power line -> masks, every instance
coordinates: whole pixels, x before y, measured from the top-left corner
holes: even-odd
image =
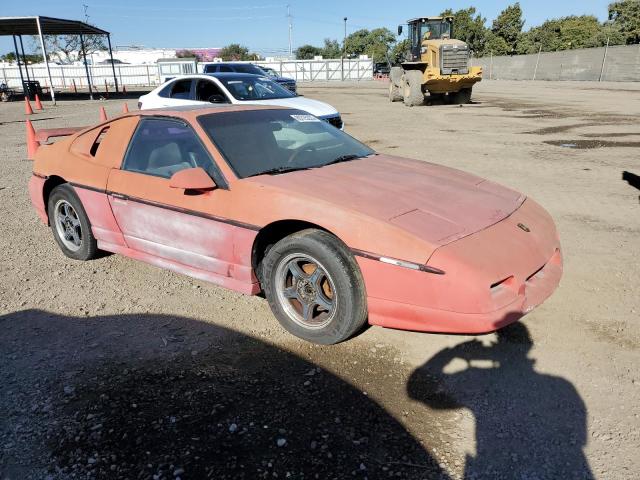
[[[209,11],[232,10],[242,10],[277,9],[287,5],[281,4],[271,4],[269,5],[241,6],[213,7],[194,8],[192,7],[168,7],[154,6],[152,10],[156,11]],[[111,10],[115,9],[134,10],[142,10],[149,11],[149,7],[145,7],[130,5],[125,6],[121,5],[91,4],[91,8],[103,8]]]
[[[265,16],[245,16],[223,17],[216,16],[214,17],[208,17],[198,16],[185,21],[200,21],[204,20],[209,21],[221,21],[244,20],[256,20],[263,19],[282,18],[282,15],[267,15]],[[100,17],[113,18],[140,19],[139,15],[130,15],[108,14],[101,14]],[[145,20],[167,20],[176,21],[176,17],[163,16],[157,17],[153,17],[145,16]]]

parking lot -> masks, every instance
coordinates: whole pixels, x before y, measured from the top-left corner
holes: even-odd
[[[333,104],[342,114],[346,131],[379,151],[457,167],[521,191],[541,203],[555,218],[564,250],[565,274],[556,294],[507,332],[477,337],[420,334],[372,327],[350,341],[329,348],[307,344],[282,331],[263,298],[245,296],[112,254],[84,264],[65,258],[30,206],[26,187],[32,164],[26,160],[24,106],[20,101],[0,105],[0,478],[185,478],[460,478],[474,471],[481,478],[513,478],[514,467],[528,467],[532,479],[572,478],[634,479],[640,469],[640,191],[621,179],[625,170],[640,176],[640,85],[623,83],[482,81],[474,91],[474,104],[409,107],[387,101],[387,83],[301,84],[301,94]],[[32,116],[36,129],[97,123],[101,105],[110,117],[122,111],[122,98],[101,101],[63,100]]]

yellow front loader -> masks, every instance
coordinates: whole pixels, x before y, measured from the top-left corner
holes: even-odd
[[[410,48],[402,64],[391,68],[390,77],[389,98],[390,102],[403,101],[406,106],[422,105],[427,92],[431,97],[439,97],[448,102],[458,104],[470,103],[473,85],[482,79],[482,67],[469,67],[469,48],[467,44],[459,40],[452,39],[453,23],[452,17],[422,17],[408,21]],[[398,26],[398,35],[402,35],[402,26]]]

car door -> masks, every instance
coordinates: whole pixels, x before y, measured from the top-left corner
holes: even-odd
[[[190,78],[186,79],[176,79],[161,91],[158,97],[160,105],[157,107],[173,107],[187,105],[197,105],[202,103],[200,102],[194,101],[193,89],[195,81]]]
[[[212,79],[198,79],[196,83],[195,92],[195,100],[200,102],[220,104],[231,103],[229,97],[217,83]]]
[[[111,170],[108,182],[109,202],[128,248],[141,254],[142,259],[159,265],[165,260],[172,262],[167,267],[185,266],[223,276],[231,276],[237,261],[233,251],[235,227],[232,223],[221,221],[211,213],[217,205],[228,200],[225,180],[194,130],[187,124],[179,120],[162,117],[142,117],[131,140],[120,169]],[[217,188],[209,191],[188,191],[170,187],[170,178],[176,171],[201,166],[217,183]]]

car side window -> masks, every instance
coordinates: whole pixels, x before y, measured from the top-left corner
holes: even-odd
[[[206,149],[193,129],[188,125],[178,120],[148,117],[141,119],[131,140],[122,166],[123,170],[151,175],[165,178],[169,178],[178,171],[201,166],[214,180],[218,186],[226,187],[226,182]]]
[[[192,80],[178,80],[172,85],[170,97],[176,99],[180,99],[189,100],[190,96]]]
[[[196,87],[196,100],[209,102],[214,103],[230,103],[227,97],[215,82],[210,80],[199,80]]]
[[[221,65],[220,67],[219,65],[219,71],[222,72],[234,72],[234,70],[229,66],[225,65]]]

